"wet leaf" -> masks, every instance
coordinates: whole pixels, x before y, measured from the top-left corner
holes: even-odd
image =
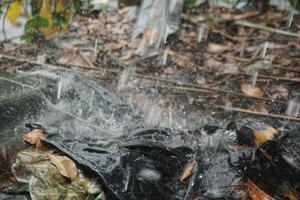
[[[255,130],[254,133],[254,142],[257,144],[261,144],[269,140],[272,140],[274,137],[278,132],[276,129],[269,125],[268,124],[264,130]]]
[[[35,129],[27,133],[25,133],[22,135],[22,139],[31,144],[34,145],[38,148],[42,148],[43,146],[43,142],[42,144],[41,139],[45,137],[45,134],[43,130],[41,129]]]
[[[300,200],[300,199],[296,194],[296,193],[293,188],[291,188],[288,184],[284,183],[284,184],[280,186],[280,192],[282,193],[283,197],[284,197],[289,200]]]
[[[196,160],[191,161],[187,166],[186,166],[180,179],[181,182],[184,182],[190,175],[193,169],[196,162]]]
[[[22,4],[21,0],[15,0],[9,5],[6,15],[6,17],[10,23],[15,24],[17,20],[18,16],[19,17],[21,13]]]
[[[77,173],[77,168],[75,164],[71,159],[66,156],[51,154],[48,155],[48,156],[52,164],[55,165],[61,174],[66,177],[73,181],[76,180],[78,172]]]
[[[242,83],[241,88],[242,92],[247,95],[253,97],[262,97],[263,95],[263,93],[261,89],[257,87],[247,83]]]
[[[248,190],[252,199],[255,200],[276,200],[270,196],[263,191],[250,180],[248,178],[247,184]]]

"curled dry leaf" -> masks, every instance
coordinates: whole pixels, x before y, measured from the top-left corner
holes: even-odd
[[[247,184],[248,190],[250,195],[253,200],[276,200],[273,198],[269,195],[263,191],[250,180],[248,178]]]
[[[261,144],[269,140],[272,140],[274,137],[278,132],[275,128],[269,125],[267,125],[264,130],[255,130],[254,133],[254,140],[255,144]]]
[[[68,178],[73,181],[76,180],[77,176],[77,168],[75,164],[71,159],[66,156],[52,154],[48,154],[48,156],[51,162],[58,170],[62,175]]]
[[[262,97],[263,95],[263,93],[261,89],[253,85],[246,83],[242,83],[241,88],[242,92],[247,95],[253,97]]]
[[[43,142],[42,144],[41,139],[45,137],[45,132],[41,129],[35,129],[27,133],[22,134],[22,139],[31,144],[36,146],[38,148],[42,148],[43,146]]]
[[[181,182],[184,182],[190,175],[193,169],[196,162],[196,160],[191,161],[187,166],[186,166],[180,179]]]

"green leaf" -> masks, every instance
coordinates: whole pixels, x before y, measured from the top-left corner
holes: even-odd
[[[36,40],[37,36],[36,33],[26,33],[21,36],[21,40],[23,40],[27,42],[28,43],[32,43]]]
[[[48,20],[38,15],[37,15],[33,17],[26,22],[25,27],[25,32],[29,30],[30,29],[36,29],[38,27],[48,27],[49,25],[49,24]]]

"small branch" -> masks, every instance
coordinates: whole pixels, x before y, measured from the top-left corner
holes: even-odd
[[[277,118],[278,119],[288,120],[299,121],[300,123],[300,118],[298,117],[289,116],[285,115],[278,114],[264,113],[259,112],[255,111],[248,110],[246,109],[238,108],[232,107],[234,108],[230,108],[230,112],[231,111],[237,112],[250,114],[257,115],[267,117]],[[216,106],[219,108],[226,109],[224,106]]]
[[[254,28],[270,32],[283,35],[287,36],[300,38],[300,34],[291,32],[278,29],[270,27],[265,26],[260,24],[253,23],[251,22],[238,20],[238,21],[233,22],[237,25],[253,28]]]
[[[81,56],[90,67],[90,68],[95,69],[97,69],[93,63],[80,51],[79,52],[80,56]]]
[[[250,98],[259,100],[264,101],[268,101],[276,103],[286,104],[286,102],[284,101],[274,100],[269,98],[261,97],[252,97],[242,93],[224,90],[220,89],[205,87],[200,85],[194,84],[190,84],[186,83],[182,84],[176,81],[171,80],[147,75],[136,74],[137,77],[168,83],[174,84],[183,88],[191,88],[188,90],[193,91],[201,92],[207,91],[211,91],[213,92],[226,94],[243,97],[246,98]],[[58,66],[50,64],[42,63],[35,61],[30,60],[2,54],[0,54],[0,58],[2,57],[4,58],[16,60],[21,62],[25,62],[42,66],[54,69],[60,69],[63,67],[70,71],[74,71],[69,68],[67,68],[64,66]],[[96,69],[84,66],[80,66],[80,67],[76,66],[72,66],[72,67],[77,68],[81,68],[91,70],[97,70],[95,71],[102,70],[108,72],[115,73],[119,74],[121,72],[120,70],[110,69],[98,67]]]
[[[2,30],[4,38],[4,42],[5,41],[7,40],[7,36],[5,28],[6,16],[10,5],[7,6],[9,7],[7,7],[5,12],[3,16],[2,26]]]

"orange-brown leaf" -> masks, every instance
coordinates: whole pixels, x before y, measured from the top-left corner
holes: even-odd
[[[278,132],[276,129],[271,126],[267,125],[265,129],[263,130],[258,130],[254,131],[254,142],[257,144],[261,144],[269,140],[272,140],[274,137]]]
[[[38,148],[42,148],[43,146],[42,141],[41,143],[41,139],[45,137],[45,134],[43,130],[41,129],[35,129],[27,133],[25,133],[22,135],[22,139],[31,144],[36,146]]]
[[[40,16],[48,20],[48,22],[49,26],[47,27],[41,28],[42,33],[44,34],[45,38],[48,38],[52,36],[52,35],[57,31],[53,29],[53,21],[51,9],[51,5],[49,0],[43,0],[40,11]]]
[[[180,179],[181,182],[184,182],[190,175],[193,169],[196,162],[196,160],[191,161],[187,166],[186,166]]]
[[[250,195],[253,200],[276,200],[273,198],[269,195],[263,191],[250,180],[248,178],[247,184],[248,190]]]

